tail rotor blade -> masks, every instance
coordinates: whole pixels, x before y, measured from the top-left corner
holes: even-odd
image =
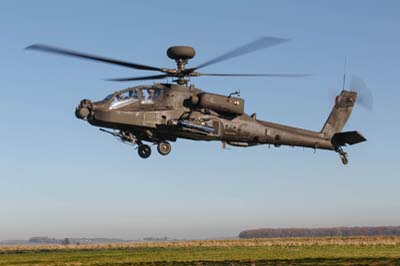
[[[373,107],[373,96],[371,91],[366,84],[362,79],[355,75],[352,75],[350,83],[350,88],[352,91],[356,91],[358,94],[357,103],[361,106],[370,111],[372,111]]]

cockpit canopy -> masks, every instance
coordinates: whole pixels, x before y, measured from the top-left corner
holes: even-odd
[[[137,87],[128,88],[118,92],[108,95],[103,101],[111,101],[110,109],[118,109],[136,102],[146,105],[154,104],[161,99],[162,89],[150,86],[146,87],[147,86]]]

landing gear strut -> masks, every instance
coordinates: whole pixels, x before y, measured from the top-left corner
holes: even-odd
[[[157,146],[157,149],[160,154],[164,156],[169,154],[171,150],[171,146],[169,142],[163,141],[161,142],[159,142]]]
[[[141,158],[145,159],[149,157],[151,154],[151,150],[150,146],[149,146],[145,144],[140,144],[138,148],[138,154]]]
[[[134,132],[129,131],[125,131],[119,130],[111,131],[104,129],[101,128],[100,130],[107,133],[112,135],[121,141],[128,144],[134,145],[138,145],[138,154],[141,158],[145,159],[149,157],[150,157],[152,151],[151,150],[150,146],[143,143],[141,139],[136,136]],[[157,149],[160,154],[164,156],[168,155],[171,151],[171,144],[168,142],[163,140],[150,138],[146,140],[151,142],[156,143],[158,142]]]
[[[336,148],[336,152],[338,153],[343,164],[346,165],[348,164],[348,154],[345,152],[344,151],[342,148],[342,146],[341,148],[340,146]]]

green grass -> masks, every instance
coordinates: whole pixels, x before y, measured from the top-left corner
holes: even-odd
[[[103,246],[90,248],[76,247],[69,249],[34,248],[0,249],[0,265],[33,265],[37,266],[52,265],[68,265],[72,266],[85,265],[117,265],[121,266],[130,265],[182,265],[227,265],[231,266],[236,265],[333,265],[400,265],[400,244],[384,245],[380,244],[366,245],[316,245],[246,246],[235,245],[231,246],[209,246],[193,245],[189,247],[172,245],[158,246],[159,247],[140,247],[125,246],[107,248]]]

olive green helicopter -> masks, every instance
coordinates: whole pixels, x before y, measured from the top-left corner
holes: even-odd
[[[208,141],[221,141],[224,148],[228,145],[240,147],[247,147],[265,144],[271,144],[277,147],[282,145],[306,147],[314,149],[332,150],[338,153],[344,165],[348,163],[347,153],[343,151],[343,146],[359,143],[366,140],[359,132],[355,131],[342,132],[356,102],[358,94],[354,89],[344,90],[336,97],[334,106],[320,132],[273,123],[257,119],[256,114],[249,115],[244,112],[244,99],[240,98],[239,91],[226,95],[221,95],[204,91],[189,83],[189,78],[204,76],[243,77],[303,77],[309,75],[301,74],[232,74],[202,73],[197,70],[213,64],[252,52],[286,42],[288,39],[272,37],[262,37],[214,58],[192,68],[186,68],[187,62],[195,56],[195,50],[188,46],[172,46],[167,51],[167,56],[176,62],[177,68],[162,68],[118,60],[41,44],[35,44],[27,47],[26,49],[52,53],[117,65],[133,69],[162,72],[162,74],[146,76],[110,79],[112,81],[125,82],[143,80],[156,80],[173,77],[173,83],[156,83],[152,85],[142,85],[131,87],[117,91],[98,101],[83,99],[76,108],[75,113],[76,117],[85,121],[94,126],[100,127],[101,131],[111,134],[123,142],[137,147],[138,155],[142,158],[148,158],[151,154],[151,147],[144,143],[156,144],[159,155],[168,155],[171,150],[171,142],[175,142],[179,138]]]

